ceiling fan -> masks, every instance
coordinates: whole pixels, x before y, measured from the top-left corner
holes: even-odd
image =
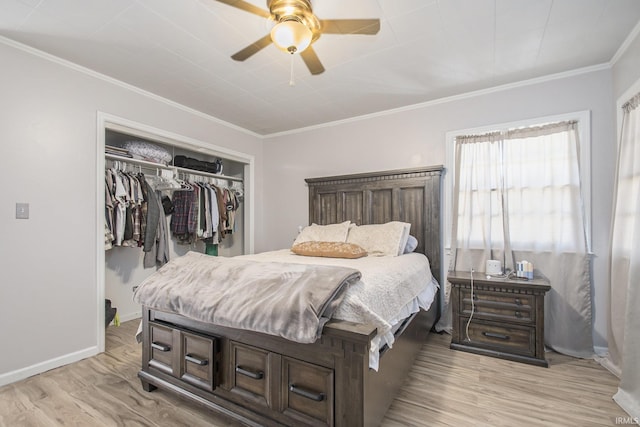
[[[234,60],[243,61],[255,54],[273,42],[280,49],[291,54],[299,53],[312,75],[320,74],[325,70],[316,53],[311,45],[323,34],[352,34],[373,35],[377,34],[380,28],[380,19],[336,19],[320,20],[313,14],[311,0],[267,0],[268,11],[242,0],[217,0],[217,1],[271,20],[276,23],[270,33],[231,56]]]

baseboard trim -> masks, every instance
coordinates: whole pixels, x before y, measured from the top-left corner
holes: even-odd
[[[82,350],[59,357],[42,362],[23,368],[6,373],[0,375],[0,386],[4,386],[41,373],[94,356],[99,353],[97,345]]]
[[[596,356],[605,357],[608,353],[608,347],[602,346],[594,346],[594,354],[595,352]]]

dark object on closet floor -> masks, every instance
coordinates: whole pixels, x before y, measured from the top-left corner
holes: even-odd
[[[112,302],[108,299],[105,299],[105,327],[109,327],[107,326],[112,322],[115,317],[117,310],[117,308],[113,307],[111,307]]]
[[[196,159],[181,155],[174,156],[174,166],[196,170],[210,173],[217,174],[221,173],[223,168],[222,161],[221,159],[218,159],[214,162],[209,162]]]

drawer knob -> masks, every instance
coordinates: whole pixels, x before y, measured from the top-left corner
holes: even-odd
[[[515,311],[515,317],[520,318],[522,318],[522,313],[519,311]]]
[[[298,387],[294,384],[290,384],[289,389],[291,392],[306,398],[312,400],[319,402],[325,399],[325,393],[317,393]]]
[[[502,334],[495,333],[491,332],[486,332],[486,331],[482,333],[484,336],[491,338],[495,338],[505,340],[509,340],[510,338],[510,336]]]
[[[254,372],[250,370],[245,369],[240,366],[236,366],[235,371],[240,374],[248,377],[254,379],[259,380],[263,378],[264,376],[264,372],[260,371]]]
[[[155,342],[152,342],[151,344],[151,348],[162,352],[166,352],[170,351],[171,347],[168,345]]]
[[[193,363],[200,366],[204,366],[208,364],[208,360],[204,359],[201,359],[190,354],[186,354],[185,356],[185,360],[189,362]]]
[[[518,305],[522,305],[522,302],[520,298],[515,298],[515,304]]]

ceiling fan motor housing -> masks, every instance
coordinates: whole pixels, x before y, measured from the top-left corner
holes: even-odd
[[[310,0],[269,0],[267,2],[271,15],[276,22],[281,22],[289,20],[294,20],[299,22],[306,26],[312,33],[312,42],[318,39],[321,33],[320,23],[316,16],[313,14]]]

